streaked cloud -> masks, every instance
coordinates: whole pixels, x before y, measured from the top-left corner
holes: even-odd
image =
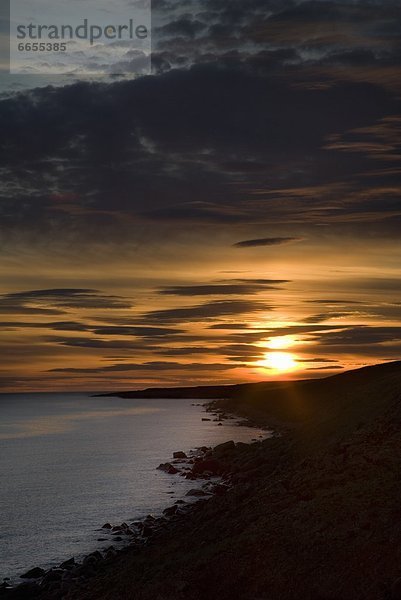
[[[293,242],[301,241],[301,238],[289,237],[273,237],[271,238],[263,238],[247,240],[241,241],[234,244],[235,247],[243,248],[247,248],[268,246],[272,246],[281,245]]]

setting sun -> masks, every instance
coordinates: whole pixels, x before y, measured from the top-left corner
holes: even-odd
[[[258,366],[273,370],[277,372],[284,372],[292,370],[297,368],[297,364],[293,355],[289,353],[285,352],[270,352],[266,353],[264,359],[258,363]]]

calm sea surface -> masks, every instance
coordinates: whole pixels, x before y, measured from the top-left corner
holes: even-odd
[[[126,400],[115,398],[92,398],[85,394],[18,394],[0,396],[0,577],[15,577],[33,566],[51,567],[72,556],[79,557],[103,545],[96,540],[103,535],[98,529],[107,521],[116,524],[137,519],[152,513],[156,515],[195,485],[178,476],[168,475],[156,469],[159,463],[168,461],[176,450],[187,451],[201,445],[214,445],[228,440],[249,441],[264,432],[236,426],[234,421],[224,421],[222,428],[213,422],[202,422],[202,408],[192,406],[193,400]],[[103,547],[111,545],[109,540]]]

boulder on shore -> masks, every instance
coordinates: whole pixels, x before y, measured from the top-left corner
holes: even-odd
[[[224,466],[220,462],[216,460],[211,458],[212,459],[206,459],[195,462],[192,469],[192,473],[196,475],[201,474],[207,472],[213,475],[220,475],[224,470]]]
[[[36,579],[44,576],[46,572],[45,571],[45,570],[39,567],[35,567],[20,576],[20,578],[27,579]]]
[[[203,490],[199,489],[190,489],[186,494],[186,496],[206,496],[207,494]]]
[[[223,454],[228,451],[231,451],[235,449],[235,445],[234,441],[231,440],[224,443],[222,443],[218,445],[214,448],[214,452],[218,454]]]
[[[178,451],[173,453],[173,458],[176,459],[186,459],[187,457],[186,453],[182,451]]]
[[[61,563],[60,566],[61,569],[72,569],[75,565],[75,558],[73,557]]]
[[[211,489],[210,491],[214,494],[217,495],[222,495],[226,494],[229,490],[229,486],[222,484],[215,484]]]
[[[64,573],[64,570],[59,568],[54,568],[56,569],[50,569],[46,574],[42,582],[42,586],[45,587],[50,583],[53,582],[61,581],[62,578]]]
[[[174,474],[178,473],[178,470],[170,463],[162,463],[156,468],[158,469],[168,473],[169,474]]]
[[[166,517],[170,517],[175,515],[177,511],[178,507],[177,505],[174,505],[167,508],[163,511],[163,513]]]

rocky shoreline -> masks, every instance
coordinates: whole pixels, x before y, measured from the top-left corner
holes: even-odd
[[[172,505],[163,510],[160,516],[148,515],[141,520],[118,524],[105,523],[99,530],[98,542],[110,541],[110,545],[102,551],[96,550],[85,556],[79,561],[72,557],[64,561],[59,565],[46,570],[40,567],[33,567],[19,577],[24,581],[16,585],[10,585],[10,578],[5,578],[0,586],[0,597],[6,600],[57,599],[74,597],[82,591],[92,579],[117,562],[128,553],[138,553],[162,533],[174,529],[175,525],[190,513],[198,510],[199,506],[204,503],[213,496],[223,496],[237,483],[228,458],[236,449],[249,447],[249,443],[228,441],[213,447],[202,446],[188,452],[176,451],[168,462],[160,464],[157,468],[173,476],[178,476],[202,484],[187,491],[184,499],[179,499]],[[196,404],[192,406],[202,406],[210,417],[203,417],[201,421],[213,421],[222,426],[223,421],[238,418],[218,407],[215,401],[204,404]],[[242,419],[237,422],[237,426],[259,427],[254,421]],[[260,439],[253,438],[251,445],[260,443]]]

